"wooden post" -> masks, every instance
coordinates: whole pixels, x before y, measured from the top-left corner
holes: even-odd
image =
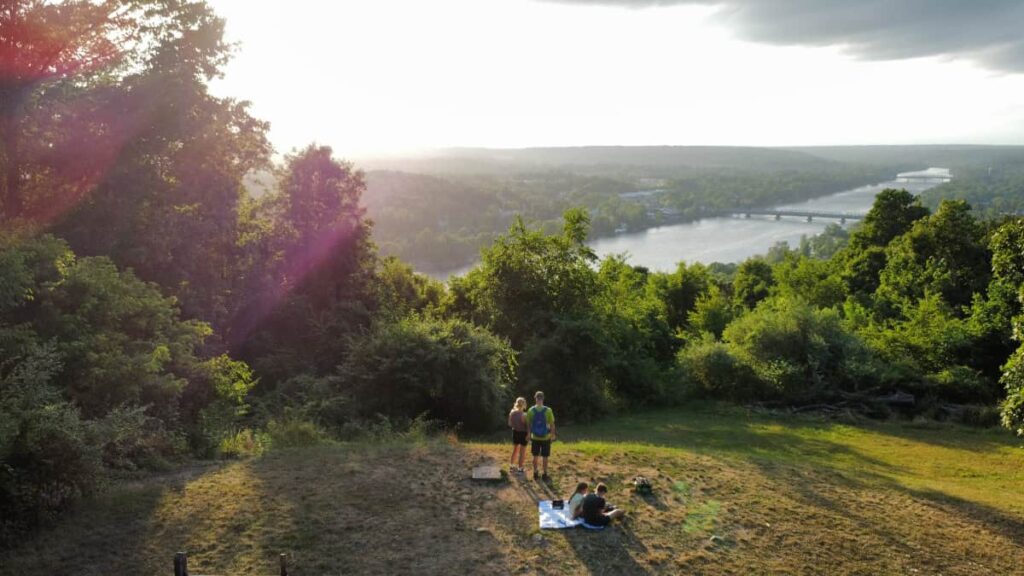
[[[284,552],[279,555],[280,563],[280,576],[288,576],[287,561],[287,556]]]
[[[177,552],[174,557],[174,576],[188,576],[187,555],[183,552]]]

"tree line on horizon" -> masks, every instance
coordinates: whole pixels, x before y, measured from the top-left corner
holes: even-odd
[[[882,192],[862,225],[849,235],[837,228],[796,248],[781,247],[733,267],[681,263],[673,273],[652,272],[617,256],[598,260],[586,244],[595,217],[583,207],[564,210],[558,228],[534,226],[517,217],[483,249],[481,265],[445,285],[421,275],[399,259],[381,256],[364,208],[365,176],[325,146],[310,145],[273,166],[266,123],[251,116],[245,104],[207,92],[233,50],[223,39],[223,23],[202,0],[18,1],[0,15],[3,111],[0,157],[4,171],[0,239],[0,543],[10,544],[100,486],[105,477],[171,467],[190,457],[230,456],[271,443],[284,446],[326,438],[351,439],[435,421],[475,434],[500,427],[511,398],[543,388],[567,420],[591,420],[616,411],[705,399],[793,406],[858,399],[873,416],[889,415],[879,396],[902,390],[919,399],[911,413],[944,418],[952,406],[961,420],[1024,431],[1024,351],[1019,342],[1024,265],[1024,220],[978,220],[965,201],[943,201],[932,211],[904,190]],[[256,199],[244,193],[244,178],[257,169],[276,171],[274,189]]]

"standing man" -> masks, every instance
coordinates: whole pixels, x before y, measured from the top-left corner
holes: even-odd
[[[535,394],[535,406],[531,407],[527,413],[526,418],[529,428],[529,433],[531,444],[531,452],[533,456],[533,478],[538,480],[538,457],[543,457],[543,482],[551,481],[548,472],[548,458],[550,454],[551,443],[555,438],[555,424],[553,411],[544,404],[544,393],[538,390]]]

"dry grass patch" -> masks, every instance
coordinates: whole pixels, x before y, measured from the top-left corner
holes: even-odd
[[[552,486],[517,477],[498,484],[474,483],[468,476],[473,465],[507,459],[508,444],[432,442],[327,446],[275,452],[258,459],[194,468],[180,474],[124,486],[86,505],[60,525],[0,559],[1,574],[169,574],[174,551],[188,550],[193,571],[214,574],[273,574],[278,552],[289,552],[295,574],[964,574],[1024,574],[1024,481],[1024,449],[1006,434],[956,429],[921,430],[894,425],[855,427],[808,421],[783,421],[731,412],[725,414],[682,410],[622,417],[591,427],[565,427],[568,440],[554,445]],[[627,509],[627,520],[602,532],[537,530],[536,500],[566,496],[578,480],[603,481],[611,487],[610,501]],[[643,497],[630,493],[629,480],[638,473],[652,480],[656,493]]]

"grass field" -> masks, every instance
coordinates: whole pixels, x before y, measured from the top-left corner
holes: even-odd
[[[721,408],[693,408],[616,417],[591,426],[566,426],[552,453],[552,486],[518,478],[492,485],[474,484],[468,477],[471,466],[493,460],[506,463],[507,443],[434,441],[322,446],[273,452],[261,458],[220,464],[198,464],[174,474],[122,485],[87,503],[60,524],[0,558],[0,574],[170,574],[174,551],[187,550],[193,574],[275,574],[278,552],[289,552],[294,574],[406,573],[427,574],[944,574],[1024,574],[1024,447],[1006,432],[931,425],[889,424],[842,425],[808,419],[780,419]],[[604,481],[611,487],[610,501],[627,509],[626,521],[602,532],[537,530],[535,500],[566,495],[579,480]],[[629,493],[628,482],[637,473],[653,479],[655,495],[643,498]]]

